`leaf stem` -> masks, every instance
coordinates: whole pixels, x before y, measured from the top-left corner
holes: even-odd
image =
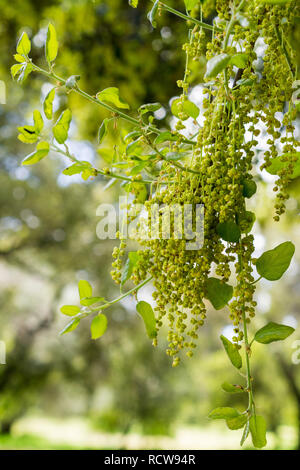
[[[105,309],[116,303],[117,303],[125,298],[130,295],[136,292],[152,280],[153,276],[151,276],[136,286],[125,293],[121,295],[115,299],[111,301],[109,301],[99,307],[90,308],[92,314],[93,313]]]
[[[245,306],[244,295],[242,298],[242,318],[244,338],[245,355],[246,365],[247,392],[248,394],[248,408],[247,410],[250,416],[255,406],[253,396],[253,392],[251,372],[250,363],[250,350],[251,352],[248,336],[246,316],[245,310]],[[241,272],[243,268],[243,263],[242,258],[240,253],[238,257]],[[240,239],[240,246],[242,249],[242,244]]]
[[[212,31],[222,32],[222,29],[219,28],[208,24],[190,16],[183,13],[175,9],[164,3],[160,2],[160,6],[167,11],[187,21],[193,22],[194,23],[204,28],[205,29]]]

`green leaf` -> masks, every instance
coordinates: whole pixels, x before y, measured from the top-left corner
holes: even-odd
[[[129,5],[133,7],[133,8],[137,8],[139,0],[129,0]]]
[[[242,367],[242,359],[240,354],[236,346],[232,343],[225,337],[222,334],[220,337],[225,349],[228,356],[233,366],[239,369]]]
[[[272,342],[286,339],[289,336],[296,330],[289,326],[272,322],[270,322],[256,332],[254,339],[256,341],[263,344],[268,344]]]
[[[64,315],[71,316],[77,315],[80,311],[80,308],[78,306],[70,305],[64,305],[60,310]]]
[[[156,0],[154,4],[153,5],[152,9],[148,12],[147,17],[151,24],[153,28],[156,28],[157,25],[156,20],[156,16],[158,9],[159,4],[159,0]]]
[[[139,107],[139,111],[142,115],[149,112],[154,112],[158,110],[162,107],[160,103],[147,103],[149,104],[145,104]]]
[[[80,162],[82,163],[75,163],[64,170],[63,169],[63,174],[70,176],[81,173],[82,172],[88,168],[89,168],[90,164],[89,163],[89,167],[85,162]]]
[[[262,448],[266,446],[267,442],[266,437],[266,424],[265,419],[261,416],[253,415],[250,419],[249,425],[252,438],[252,440],[254,447],[258,448]]]
[[[92,320],[91,325],[91,338],[95,340],[102,336],[105,332],[107,328],[107,319],[105,315],[103,314],[99,314]]]
[[[243,196],[247,198],[251,198],[256,192],[257,190],[257,186],[254,180],[245,180],[242,182],[243,186]]]
[[[44,101],[43,106],[44,112],[47,119],[51,120],[53,116],[53,103],[55,96],[55,87],[48,92],[48,93]]]
[[[126,155],[133,155],[140,154],[141,152],[141,141],[138,139],[134,141],[129,143],[126,147]]]
[[[236,409],[229,407],[218,407],[211,411],[208,416],[211,419],[226,419],[235,418],[239,416],[240,416],[240,414]]]
[[[44,124],[43,119],[41,115],[40,111],[36,110],[33,113],[34,125],[36,134],[40,134],[43,128]]]
[[[184,120],[188,117],[191,117],[196,120],[199,114],[199,109],[195,104],[188,100],[187,99],[183,101],[179,98],[172,101],[171,108],[172,114],[178,118],[180,118],[180,114],[183,113],[188,115]]]
[[[22,127],[18,127],[18,131],[21,133],[18,135],[18,139],[25,143],[34,143],[38,140],[38,136],[36,135],[35,128],[34,126],[24,126]]]
[[[245,414],[232,418],[230,418],[226,420],[227,427],[231,430],[237,430],[241,428],[246,424],[248,420],[248,416]]]
[[[280,171],[286,168],[290,165],[289,158],[289,157],[293,157],[296,159],[293,163],[293,173],[288,176],[292,179],[294,179],[300,176],[300,152],[295,152],[297,153],[284,154],[275,158],[271,159],[271,165],[265,169],[270,174],[275,175],[279,175]],[[284,160],[281,159],[283,158]]]
[[[243,445],[247,438],[248,437],[250,428],[249,421],[247,421],[244,428],[242,436],[240,443],[240,446],[244,446]]]
[[[244,211],[243,213],[239,214],[237,218],[239,227],[242,233],[246,233],[250,232],[253,226],[256,219],[256,216],[254,212],[250,211]]]
[[[70,332],[75,330],[78,326],[80,322],[80,319],[78,318],[74,318],[71,322],[67,324],[65,328],[60,332],[60,335],[62,335]]]
[[[154,313],[152,308],[150,304],[144,301],[139,301],[136,307],[137,311],[140,315],[144,321],[147,333],[149,337],[149,338],[153,339],[157,336],[156,325],[156,321]]]
[[[24,56],[20,54],[14,54],[14,56],[13,56],[16,61],[20,63],[24,63]]]
[[[231,63],[230,64],[242,69],[246,68],[246,67],[248,63],[248,54],[242,53],[237,53],[232,56],[229,63]]]
[[[252,86],[255,82],[254,80],[249,78],[250,79],[245,78],[243,79],[241,79],[236,82],[236,86]]]
[[[119,93],[119,89],[115,87],[110,87],[105,89],[100,92],[98,92],[96,96],[99,101],[103,101],[112,104],[117,107],[119,108],[128,109],[130,108],[128,104],[120,98]]]
[[[155,145],[168,141],[174,141],[178,138],[176,136],[169,131],[163,131],[156,137],[154,142],[155,144]]]
[[[191,10],[198,4],[199,0],[184,0],[186,8],[189,12]]]
[[[124,137],[124,141],[127,143],[129,141],[135,140],[137,138],[141,136],[141,132],[139,131],[134,130],[129,133]]]
[[[67,108],[60,116],[57,121],[54,127],[53,128],[53,134],[56,140],[59,144],[62,144],[67,140],[70,124],[72,117],[71,111]]]
[[[100,145],[107,134],[107,131],[109,119],[107,118],[105,118],[102,123],[100,127],[99,126],[98,137],[98,142]]]
[[[241,385],[235,385],[231,384],[228,382],[224,382],[221,386],[224,391],[228,393],[241,393],[245,392],[245,391]]]
[[[273,249],[265,252],[258,259],[256,263],[256,268],[259,275],[271,281],[277,280],[281,278],[284,273],[288,268],[295,251],[295,247],[292,242],[288,241],[279,245]]]
[[[214,78],[222,71],[226,68],[230,61],[231,57],[231,56],[225,53],[222,53],[210,59],[207,63],[205,78]]]
[[[94,304],[106,300],[102,297],[88,297],[80,300],[81,305],[85,306],[89,306]]]
[[[42,160],[42,159],[48,155],[50,147],[48,142],[44,141],[42,141],[37,144],[36,150],[30,154],[22,161],[22,165],[30,165],[35,164]]]
[[[29,53],[31,49],[31,43],[26,32],[23,32],[18,42],[17,47],[17,53],[22,54],[20,55],[28,56]]]
[[[129,252],[128,254],[128,258],[122,272],[121,281],[121,285],[124,285],[127,280],[131,277],[133,270],[139,259],[140,258],[138,252]]]
[[[27,62],[20,64],[16,64],[15,63],[16,67],[14,65],[11,69],[11,73],[14,74],[13,78],[16,78],[18,74],[17,82],[18,80],[18,83],[23,83],[32,71],[33,69],[33,67],[31,63],[25,63]],[[20,65],[22,67],[17,67]]]
[[[11,72],[12,78],[16,78],[19,73],[21,73],[21,71],[24,65],[23,63],[19,64],[14,64],[11,68]]]
[[[223,240],[230,242],[238,242],[240,238],[241,234],[240,228],[238,226],[234,221],[225,221],[227,222],[219,223],[216,228],[217,232]]]
[[[58,44],[55,27],[50,23],[48,27],[47,33],[46,46],[45,50],[47,62],[50,63],[54,61],[57,55],[58,51]]]
[[[78,288],[80,299],[81,299],[93,296],[92,295],[92,287],[88,281],[84,280],[80,280],[78,283]]]
[[[211,277],[207,279],[206,285],[207,293],[207,297],[210,301],[215,309],[217,310],[221,309],[226,306],[232,297],[233,293],[233,287],[225,283],[217,278]]]

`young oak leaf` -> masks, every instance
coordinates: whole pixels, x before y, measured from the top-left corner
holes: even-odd
[[[17,47],[17,53],[25,56],[29,56],[28,55],[31,49],[31,43],[26,32],[23,32],[18,42]]]
[[[47,119],[51,120],[53,116],[53,103],[55,96],[55,88],[52,88],[48,93],[44,101],[43,106],[44,112]]]
[[[119,95],[119,89],[115,87],[110,87],[105,89],[100,92],[98,92],[96,96],[98,100],[112,104],[117,107],[123,109],[128,109],[130,108],[129,104],[122,100]]]
[[[36,150],[30,154],[22,161],[22,165],[30,165],[35,164],[42,160],[42,159],[48,155],[50,147],[48,142],[44,141],[42,141],[37,144]]]
[[[80,299],[88,298],[92,296],[92,287],[88,281],[84,280],[80,280],[78,283],[78,288]]]
[[[262,448],[266,446],[267,442],[266,437],[266,424],[265,419],[261,416],[253,415],[250,419],[249,426],[250,424],[250,431],[254,447],[258,448]]]
[[[55,27],[50,23],[48,26],[46,42],[45,51],[47,61],[49,64],[55,60],[58,52],[58,44]]]
[[[137,311],[140,315],[144,321],[147,333],[149,337],[149,338],[153,339],[157,336],[156,325],[156,321],[154,313],[152,308],[150,304],[144,301],[139,301],[136,307]]]
[[[235,345],[228,340],[225,336],[221,335],[220,338],[222,342],[226,352],[233,366],[239,369],[242,367],[242,359],[240,354],[238,350]]]
[[[94,318],[91,323],[91,338],[95,340],[102,336],[105,332],[106,331],[108,322],[107,321],[107,317],[103,314],[101,313]]]
[[[256,267],[258,274],[268,280],[272,281],[280,279],[285,272],[288,268],[295,251],[295,247],[293,243],[289,241],[282,243],[273,249],[265,252],[260,256],[256,262]]]
[[[77,315],[80,311],[80,308],[78,306],[70,305],[65,305],[60,308],[61,313],[68,316],[73,316]]]
[[[67,108],[66,110],[62,112],[55,125],[53,128],[53,134],[56,140],[59,144],[63,144],[67,139],[71,121],[72,117],[71,111]]]
[[[286,339],[289,336],[296,330],[288,325],[278,324],[274,322],[269,322],[269,323],[257,331],[254,337],[254,340],[260,343],[264,344],[268,344],[272,342]]]
[[[207,279],[206,286],[207,293],[206,297],[212,303],[213,307],[217,310],[224,308],[228,303],[232,297],[233,293],[233,287],[217,278],[211,277]]]

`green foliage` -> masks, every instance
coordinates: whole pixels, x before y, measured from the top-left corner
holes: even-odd
[[[48,142],[44,141],[40,141],[37,145],[35,151],[30,154],[22,161],[22,165],[30,165],[38,163],[40,161],[48,155],[50,146]]]
[[[219,279],[211,277],[212,278],[208,278],[206,285],[207,291],[207,297],[210,301],[216,310],[221,309],[226,306],[232,297],[233,293],[233,287],[225,283]]]
[[[270,165],[266,168],[267,172],[273,175],[277,175],[284,174],[286,170],[291,164],[293,171],[289,178],[293,179],[300,177],[300,152],[296,152],[298,153],[284,154],[271,160]]]
[[[129,109],[129,105],[119,97],[119,89],[115,87],[111,87],[105,89],[100,92],[98,92],[96,96],[98,100],[112,104],[118,108],[125,109]]]
[[[241,385],[233,385],[228,382],[224,382],[222,385],[222,388],[225,392],[230,393],[241,393],[245,392],[245,391]]]
[[[231,59],[230,55],[226,54],[227,53],[222,53],[210,59],[207,63],[205,78],[214,78],[227,67]]]
[[[236,409],[229,407],[220,407],[211,411],[208,416],[211,419],[226,419],[224,420],[235,418],[239,416],[240,416],[240,414]]]
[[[252,439],[253,445],[257,448],[264,448],[267,442],[266,439],[266,423],[263,417],[261,416],[253,415],[250,419],[250,431]]]
[[[295,331],[292,327],[281,324],[278,324],[274,322],[270,322],[255,333],[254,340],[260,343],[264,344],[268,344],[272,342],[286,339],[289,336]]]
[[[55,96],[55,88],[52,88],[48,93],[44,101],[43,106],[44,112],[47,119],[51,120],[53,117],[53,103]]]
[[[58,43],[56,35],[56,31],[53,25],[50,23],[48,27],[47,34],[45,51],[47,62],[50,64],[56,59],[58,51]]]
[[[237,430],[242,428],[246,424],[248,420],[248,416],[245,414],[239,416],[227,419],[226,418],[226,423],[227,427],[231,430]]]
[[[295,248],[292,242],[288,241],[279,245],[273,249],[265,252],[260,256],[256,263],[256,267],[258,274],[268,280],[272,281],[280,279],[285,272],[288,268],[295,251]]]
[[[72,316],[76,315],[80,312],[80,308],[78,306],[70,305],[66,305],[62,307],[60,309],[63,314],[68,316]]]
[[[71,111],[67,108],[60,116],[57,121],[54,127],[53,128],[53,134],[56,140],[59,144],[64,144],[67,139],[71,121],[72,117]]]
[[[107,319],[105,315],[103,314],[99,314],[92,320],[91,325],[91,336],[93,340],[97,339],[102,336],[105,332],[107,328]]]
[[[183,118],[183,120],[188,119],[186,118],[191,117],[196,120],[199,114],[199,108],[193,103],[187,99],[185,99],[182,103],[182,99],[176,99],[172,101],[171,110],[174,116],[178,117],[179,118]],[[184,119],[183,116],[185,113],[186,117]]]
[[[192,10],[199,2],[199,0],[184,0],[185,5],[187,10]]]
[[[235,345],[224,336],[222,334],[220,337],[226,352],[233,366],[239,369],[242,367],[242,359],[236,345]]]
[[[84,280],[80,280],[78,284],[78,288],[80,299],[81,300],[85,298],[88,298],[92,296],[92,287],[88,281]]]
[[[156,28],[157,24],[156,21],[156,17],[158,10],[159,4],[159,0],[155,0],[155,1],[152,8],[147,15],[147,17],[151,24],[153,28]]]
[[[156,328],[156,322],[154,313],[152,308],[150,304],[144,301],[139,301],[136,307],[137,311],[143,319],[147,333],[150,339],[154,339],[157,335]]]
[[[129,295],[134,294],[154,277],[157,297],[157,321],[150,303],[139,301],[136,308],[144,321],[148,336],[156,342],[157,331],[163,324],[163,318],[168,311],[169,330],[167,354],[173,357],[173,366],[179,363],[179,353],[186,347],[188,356],[192,356],[199,329],[206,317],[206,306],[202,300],[205,295],[217,311],[228,304],[236,335],[232,342],[220,336],[231,363],[239,370],[242,366],[239,343],[244,340],[246,376],[246,389],[249,400],[247,411],[242,414],[232,408],[223,407],[213,411],[209,417],[216,419],[225,419],[229,429],[238,429],[245,426],[241,443],[247,438],[250,429],[254,445],[259,448],[265,445],[265,421],[255,415],[250,362],[251,346],[248,342],[247,324],[254,315],[255,303],[253,299],[255,288],[252,273],[254,242],[250,234],[256,215],[245,208],[245,200],[255,193],[256,185],[252,179],[253,159],[256,140],[244,143],[244,131],[251,115],[253,137],[261,133],[257,125],[268,104],[268,114],[264,116],[268,133],[273,138],[268,140],[269,147],[262,168],[279,175],[276,185],[282,191],[278,193],[275,221],[284,212],[287,185],[297,176],[298,154],[294,137],[290,137],[283,149],[284,155],[278,160],[276,148],[281,135],[276,129],[281,125],[292,131],[296,108],[291,105],[278,126],[275,114],[287,102],[291,103],[291,81],[295,67],[289,56],[293,57],[289,44],[283,41],[284,34],[289,31],[293,12],[283,6],[286,22],[281,21],[281,10],[263,9],[265,14],[257,18],[253,2],[240,2],[233,11],[216,5],[218,15],[222,18],[208,46],[203,39],[203,29],[212,30],[211,25],[188,16],[156,0],[147,16],[155,29],[158,10],[163,9],[195,24],[184,47],[186,54],[185,78],[176,82],[182,89],[181,97],[172,101],[171,111],[178,120],[173,130],[161,129],[152,114],[162,106],[156,102],[139,106],[137,118],[121,110],[129,110],[129,105],[120,98],[119,88],[109,87],[92,96],[77,86],[78,75],[72,75],[67,79],[61,79],[52,71],[58,48],[55,28],[50,24],[47,31],[46,54],[49,72],[37,66],[27,57],[32,47],[28,37],[24,32],[17,45],[16,63],[11,69],[12,76],[22,83],[33,70],[43,74],[65,93],[81,97],[111,113],[110,118],[104,118],[98,133],[98,143],[116,129],[119,117],[134,128],[123,140],[123,130],[114,141],[113,147],[104,152],[110,167],[99,169],[71,154],[66,144],[72,115],[70,109],[63,111],[52,130],[56,142],[64,145],[64,150],[54,144],[39,140],[44,124],[39,110],[34,112],[34,126],[19,127],[19,140],[25,143],[38,143],[35,151],[23,161],[26,165],[38,162],[53,149],[70,159],[74,163],[63,171],[66,176],[81,173],[83,180],[100,175],[113,180],[123,180],[123,187],[134,203],[147,201],[150,206],[156,202],[203,203],[207,214],[204,226],[206,237],[202,252],[187,254],[180,243],[166,244],[150,240],[139,243],[146,248],[141,256],[131,251],[122,272],[125,242],[121,241],[121,249],[117,252],[112,277],[122,286],[130,277],[136,286],[110,302],[100,297],[92,297],[92,288],[85,280],[79,283],[80,303],[84,307],[62,306],[62,313],[76,316],[61,333],[74,330],[82,318],[96,314],[91,323],[92,339],[102,336],[107,327],[107,320],[101,311]],[[210,92],[203,102],[204,126],[190,139],[180,132],[186,128],[183,122],[190,118],[196,120],[200,111],[187,97],[194,69],[191,63],[204,56],[207,48],[209,58],[203,80],[216,79],[204,85]],[[257,273],[268,280],[278,280],[289,266],[294,250],[292,242],[286,242],[263,254],[256,262]],[[266,55],[273,58],[273,74],[266,68],[261,79],[252,44],[260,37],[269,45]],[[266,343],[286,338],[292,332],[284,326],[271,323],[255,334],[255,341]],[[53,119],[53,101],[55,93],[53,88],[45,99],[44,108],[47,119]],[[227,284],[235,258],[236,288]],[[277,57],[287,63],[289,76],[287,87],[285,71]],[[276,74],[276,95],[268,93]],[[189,12],[199,2],[185,1],[186,8]],[[224,389],[233,393],[235,387],[227,383]],[[108,122],[114,119],[114,130],[108,129]],[[210,277],[213,268],[221,279]],[[259,96],[258,104],[253,107],[253,98]],[[137,7],[138,1],[130,1],[131,6]],[[242,27],[234,28],[237,21]]]
[[[223,240],[234,243],[239,241],[241,234],[240,228],[238,226],[234,221],[227,221],[225,222],[219,223],[217,226],[217,232]]]
[[[257,186],[254,180],[244,180],[243,183],[243,196],[247,198],[251,198],[256,192],[257,190]]]
[[[21,35],[17,45],[17,53],[21,55],[26,57],[30,53],[31,47],[31,43],[26,32],[23,32],[22,35]]]

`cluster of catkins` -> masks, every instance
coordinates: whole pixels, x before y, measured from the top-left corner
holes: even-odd
[[[234,266],[236,280],[233,297],[229,305],[230,316],[236,333],[233,339],[238,347],[243,338],[242,323],[243,315],[248,322],[255,313],[253,265],[254,238],[250,233],[255,218],[254,214],[246,209],[246,200],[256,192],[256,186],[252,174],[253,160],[263,122],[268,132],[268,150],[264,152],[264,161],[261,168],[268,168],[272,159],[283,153],[287,154],[288,163],[280,173],[274,189],[277,193],[275,221],[284,211],[284,203],[288,196],[286,189],[293,171],[294,157],[297,145],[292,124],[296,114],[291,102],[293,90],[293,53],[285,39],[289,37],[290,19],[297,2],[293,1],[285,5],[269,5],[258,0],[248,0],[240,13],[244,21],[236,21],[228,41],[224,42],[226,23],[231,17],[232,2],[228,0],[217,0],[218,25],[225,24],[224,31],[215,33],[209,44],[201,28],[194,28],[184,49],[190,60],[197,59],[205,48],[207,60],[221,53],[234,54],[241,52],[247,55],[247,62],[240,68],[229,66],[212,81],[204,85],[204,124],[198,133],[197,142],[191,160],[185,159],[185,163],[194,173],[174,167],[171,162],[163,162],[161,169],[161,183],[146,204],[150,209],[153,204],[204,204],[204,243],[200,250],[187,250],[185,240],[171,239],[139,240],[144,249],[139,252],[140,257],[131,279],[137,284],[152,275],[155,288],[153,296],[156,302],[157,331],[166,320],[169,328],[167,354],[173,357],[174,367],[179,363],[179,352],[185,348],[187,356],[192,356],[197,340],[200,326],[205,322],[207,307],[207,279],[212,276],[217,277],[227,283]],[[182,105],[187,98],[189,71],[187,67],[184,80],[179,83],[183,90],[181,99]],[[263,58],[256,57],[255,47],[259,38],[263,38],[265,52]],[[225,234],[219,229],[229,224],[234,233]],[[175,133],[184,128],[184,121],[178,120]],[[171,150],[177,149],[183,138],[178,142],[172,142]],[[114,267],[121,268],[121,263],[119,258]],[[125,244],[123,240],[121,250],[123,256]],[[246,130],[252,137],[245,138]],[[116,257],[121,257],[117,249]]]

